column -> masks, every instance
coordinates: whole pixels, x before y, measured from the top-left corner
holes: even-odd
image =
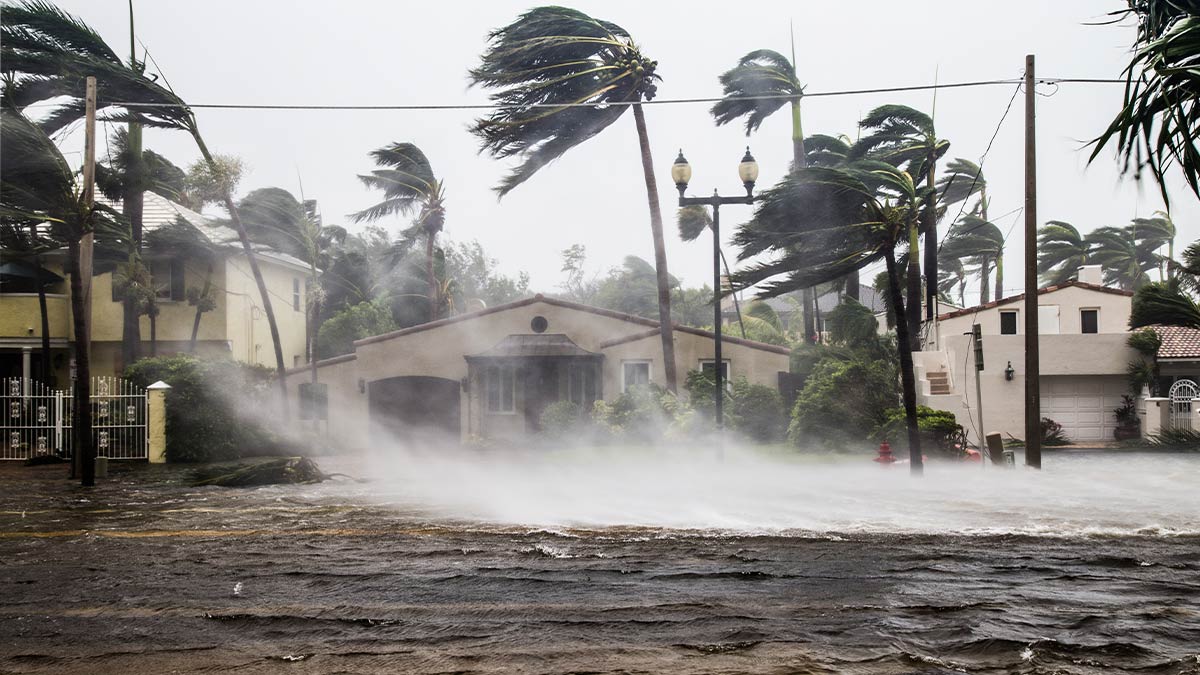
[[[147,387],[148,404],[147,425],[148,451],[148,462],[153,463],[166,463],[166,392],[172,387],[161,380]]]

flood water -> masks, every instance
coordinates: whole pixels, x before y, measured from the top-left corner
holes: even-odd
[[[92,491],[70,486],[61,467],[0,467],[0,672],[74,673],[255,672],[333,673],[1200,673],[1200,454],[1047,454],[1044,472],[930,464],[926,478],[912,481],[903,468],[881,469],[864,460],[825,463],[731,453],[723,460],[680,461],[679,453],[595,452],[516,457],[416,454],[350,461],[321,460],[323,468],[364,476],[370,481],[239,489],[186,487],[179,467],[123,467]]]

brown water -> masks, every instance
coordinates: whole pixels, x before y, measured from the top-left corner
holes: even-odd
[[[638,518],[607,526],[516,524],[431,504],[417,491],[383,482],[235,489],[182,487],[178,468],[124,469],[92,491],[70,486],[58,466],[33,469],[5,466],[0,467],[0,672],[107,673],[213,672],[482,673],[1200,673],[1200,535],[1180,528],[1145,528],[1135,513],[1126,524],[1107,512],[1104,533],[958,533],[902,525],[934,518],[897,519],[888,501],[873,521],[871,493],[862,494],[863,521],[856,527],[740,531],[637,525]],[[1196,522],[1195,511],[1174,523]]]

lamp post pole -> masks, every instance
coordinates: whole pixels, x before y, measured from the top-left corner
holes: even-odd
[[[691,169],[681,150],[672,168],[672,175],[679,193],[679,206],[712,206],[711,230],[713,235],[714,371],[714,414],[716,428],[719,434],[724,426],[723,403],[725,383],[722,348],[721,269],[720,206],[730,204],[754,204],[753,188],[758,176],[757,164],[748,148],[737,169],[746,191],[745,196],[729,197],[720,196],[715,189],[711,197],[686,197],[685,193],[691,177]]]

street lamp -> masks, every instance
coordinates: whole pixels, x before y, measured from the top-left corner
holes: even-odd
[[[721,197],[715,189],[711,197],[686,197],[685,193],[692,176],[692,170],[681,149],[671,169],[671,175],[679,194],[679,206],[711,206],[712,210],[714,302],[714,374],[715,382],[714,403],[716,428],[723,429],[723,406],[724,380],[722,348],[721,281],[721,265],[719,207],[726,204],[752,204],[754,200],[753,191],[759,172],[757,164],[748,147],[738,167],[738,175],[746,191],[745,196],[731,197]]]

